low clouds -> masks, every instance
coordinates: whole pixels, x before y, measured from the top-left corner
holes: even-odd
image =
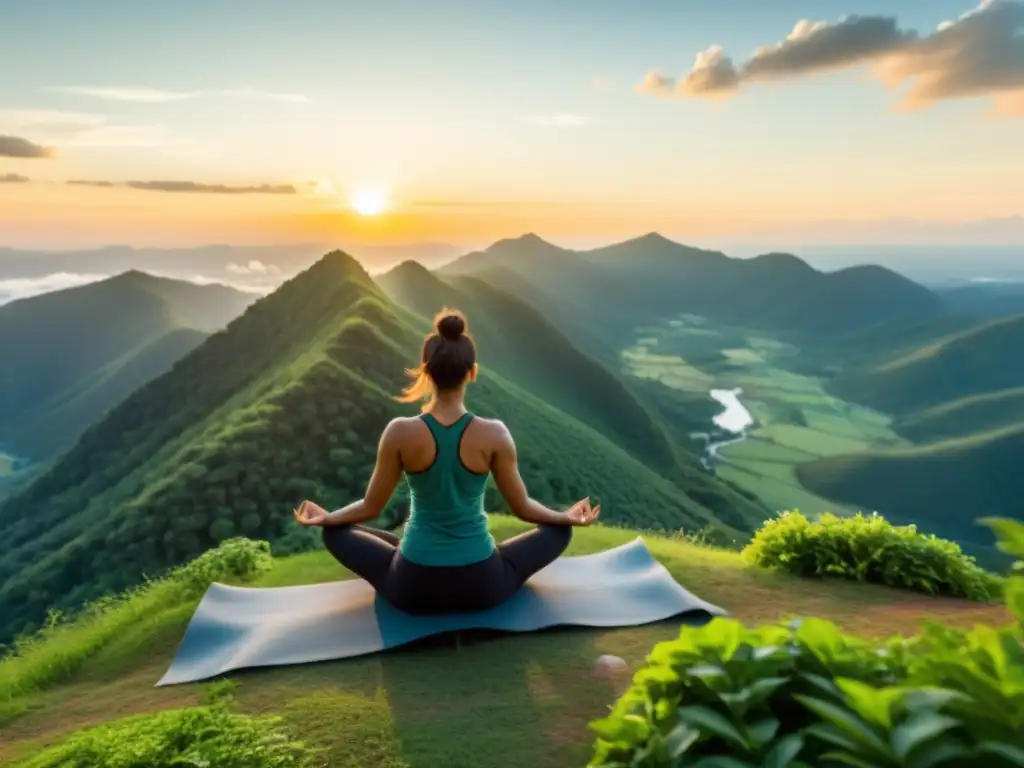
[[[209,89],[190,91],[176,91],[143,86],[124,87],[120,86],[62,86],[51,89],[63,93],[113,101],[144,103],[164,103],[206,98],[233,98],[298,103],[310,103],[310,98],[303,94],[269,92],[248,88],[226,89]]]
[[[80,286],[104,279],[108,275],[58,272],[35,278],[22,278],[0,279],[0,305],[16,300],[64,289]]]
[[[270,184],[254,185],[236,185],[210,184],[191,181],[160,180],[154,181],[130,181],[122,183],[104,180],[71,180],[65,183],[75,186],[106,188],[121,187],[138,190],[177,193],[217,194],[234,195],[248,194],[291,195],[297,194],[296,186],[288,184],[274,185]]]
[[[225,268],[227,272],[237,275],[280,275],[281,271],[276,265],[270,264],[266,264],[259,260],[250,260],[244,264],[239,264],[235,262],[229,262]]]
[[[4,174],[0,174],[0,184],[10,184],[27,183],[31,181],[28,177],[14,173],[8,173]]]
[[[885,16],[848,16],[834,22],[800,20],[784,40],[759,48],[738,67],[719,45],[699,53],[691,70],[679,79],[650,71],[635,90],[652,95],[680,97],[723,97],[757,82],[789,79],[828,71],[868,65],[872,74],[892,90],[909,85],[899,105],[905,109],[919,109],[943,100],[981,96],[992,97],[997,115],[1024,115],[1024,3],[1010,0],[986,0],[954,21],[945,21],[931,34],[920,36],[914,31],[900,28],[897,18]]]
[[[53,149],[45,147],[23,138],[14,136],[0,135],[0,157],[24,159],[50,158],[55,154]]]

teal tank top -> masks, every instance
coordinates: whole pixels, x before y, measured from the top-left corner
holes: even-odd
[[[495,549],[495,542],[489,531],[484,505],[484,494],[489,473],[476,473],[463,465],[460,455],[460,446],[466,429],[473,418],[473,414],[467,413],[451,426],[442,425],[429,413],[421,417],[428,427],[436,445],[435,459],[428,469],[417,472],[406,472],[406,479],[410,492],[411,506],[410,515],[401,539],[400,550],[403,557],[411,562],[427,566],[455,566],[466,565],[487,559]]]

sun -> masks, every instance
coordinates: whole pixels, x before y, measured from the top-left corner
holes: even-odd
[[[351,208],[357,213],[362,216],[375,216],[384,212],[388,206],[388,201],[385,192],[378,189],[372,189],[366,188],[356,190],[352,193],[350,201]]]

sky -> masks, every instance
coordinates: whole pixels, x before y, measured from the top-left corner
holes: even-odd
[[[603,242],[655,231],[689,242],[735,241],[1024,243],[1024,4],[1006,1],[977,4],[936,0],[544,0],[437,2],[426,0],[179,0],[173,4],[107,0],[0,0],[0,247],[74,248],[116,243],[177,246],[211,243],[328,242],[480,244],[532,230],[559,243]],[[354,211],[376,195],[388,198],[386,210],[374,216]]]

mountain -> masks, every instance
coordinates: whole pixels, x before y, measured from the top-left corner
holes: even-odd
[[[1024,493],[1024,476],[1020,471],[1021,457],[1024,453],[1024,420],[1000,428],[904,450],[828,457],[797,467],[797,477],[806,487],[822,496],[877,511],[896,522],[917,523],[927,532],[955,540],[991,563],[995,558],[991,549],[992,533],[974,524],[976,519],[988,516],[1021,518]]]
[[[35,481],[0,504],[0,606],[0,640],[37,625],[49,609],[69,610],[94,596],[131,586],[238,534],[270,540],[279,552],[316,546],[316,536],[295,526],[289,511],[300,497],[315,497],[331,508],[361,495],[371,471],[379,432],[395,414],[415,412],[394,402],[422,340],[424,318],[395,304],[353,258],[335,251],[251,306],[245,313],[115,407]],[[590,493],[603,503],[607,521],[672,530],[710,526],[731,537],[756,526],[768,511],[711,478],[693,488],[658,472],[595,429],[493,371],[485,371],[470,393],[470,406],[483,417],[498,416],[510,426],[519,444],[522,473],[533,495],[550,503],[566,504]],[[486,498],[489,508],[501,507],[493,487]]]
[[[733,259],[720,252],[687,247],[654,233],[636,239],[588,251],[568,251],[532,235],[501,241],[484,251],[468,254],[441,269],[446,275],[475,275],[498,285],[495,270],[511,271],[536,288],[531,294],[516,292],[563,328],[598,328],[609,344],[620,344],[644,323],[663,322],[682,313],[702,315],[716,321],[771,332],[796,334],[813,338],[827,338],[880,325],[937,319],[950,309],[930,290],[889,270],[875,266],[854,267],[833,272],[820,272],[792,254],[770,253],[751,259]],[[590,341],[573,330],[571,339],[593,351]]]
[[[990,432],[1015,423],[1024,424],[1024,386],[959,399],[916,412],[897,420],[895,429],[914,442],[923,443],[940,441],[958,437],[964,437],[977,432]]]
[[[134,270],[109,279],[13,302],[0,307],[0,442],[16,454],[40,461],[68,447],[86,427],[102,416],[106,410],[196,347],[210,333],[222,328],[251,302],[254,297],[224,286],[196,284],[154,277]]]
[[[440,278],[416,262],[406,262],[377,280],[395,301],[428,319],[444,306],[457,307],[467,313],[474,338],[478,342],[481,367],[493,370],[527,389],[550,404],[598,430],[629,452],[662,469],[674,465],[678,458],[663,428],[656,424],[651,414],[636,398],[619,375],[580,351],[546,318],[526,303],[488,283],[469,277]]]
[[[937,288],[933,289],[953,311],[971,313],[991,317],[1001,317],[1024,314],[1024,280],[1014,282],[988,282]]]
[[[1024,314],[984,323],[922,345],[906,353],[881,363],[854,369],[832,381],[829,390],[845,399],[864,404],[893,415],[904,415],[971,397],[1019,387],[1024,379]]]

